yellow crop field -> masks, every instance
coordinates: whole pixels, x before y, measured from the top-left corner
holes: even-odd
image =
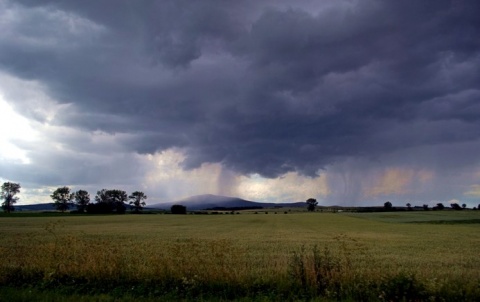
[[[23,217],[17,214],[0,217],[0,254],[4,256],[0,266],[0,296],[14,298],[27,288],[61,297],[62,289],[76,295],[79,300],[84,295],[102,295],[114,299],[186,299],[223,300],[238,299],[279,300],[425,300],[480,299],[480,262],[477,257],[480,246],[480,211],[455,211],[375,213],[276,213],[271,212],[213,215],[171,215],[163,214],[82,216],[66,215],[52,216],[32,215]]]

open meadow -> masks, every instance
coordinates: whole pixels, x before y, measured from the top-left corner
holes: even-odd
[[[176,299],[228,300],[232,299],[257,300],[335,300],[370,301],[423,300],[427,301],[480,300],[480,262],[478,253],[480,246],[480,211],[433,211],[372,213],[289,213],[271,212],[212,215],[172,215],[164,214],[77,216],[73,215],[11,214],[0,217],[0,253],[3,257],[0,266],[0,301],[30,300],[34,299],[46,301],[68,299],[72,301],[93,298],[100,301]]]

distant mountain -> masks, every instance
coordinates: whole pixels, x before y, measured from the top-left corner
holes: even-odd
[[[14,205],[15,211],[52,211],[56,210],[54,203],[38,203],[40,204],[21,205]]]
[[[173,202],[161,203],[154,204],[152,205],[148,205],[148,208],[165,209],[169,210],[172,205],[179,204],[186,206],[188,210],[198,210],[227,208],[252,208],[283,207],[296,207],[305,206],[305,202],[297,203],[290,203],[286,204],[278,203],[264,203],[245,200],[240,198],[232,197],[221,196],[209,194],[203,195],[197,195]]]
[[[172,202],[152,204],[145,207],[146,210],[151,209],[161,209],[170,210],[172,205],[179,204],[186,206],[188,210],[225,209],[234,208],[262,208],[285,207],[305,207],[305,202],[285,203],[265,203],[250,201],[239,198],[214,195],[210,194],[198,195]],[[54,203],[38,203],[40,204],[20,205],[14,205],[16,211],[55,211]],[[72,204],[69,210],[76,210],[76,207]],[[130,206],[126,204],[128,210]]]

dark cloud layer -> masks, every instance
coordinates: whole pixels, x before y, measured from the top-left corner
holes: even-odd
[[[397,152],[435,147],[438,161],[446,160],[464,165],[480,162],[479,154],[468,152],[468,160],[451,156],[449,144],[465,145],[478,143],[480,135],[480,3],[476,1],[343,1],[323,2],[313,11],[311,1],[297,1],[284,5],[279,2],[245,1],[24,1],[4,1],[4,7],[14,14],[8,30],[0,39],[0,68],[17,77],[42,82],[56,101],[72,104],[56,114],[54,123],[85,130],[129,134],[120,140],[128,150],[146,154],[178,147],[186,153],[185,168],[197,168],[203,163],[219,163],[239,173],[257,173],[270,178],[292,171],[313,176],[321,169],[346,158],[359,157],[374,160]],[[17,110],[24,113],[28,104],[16,103]]]

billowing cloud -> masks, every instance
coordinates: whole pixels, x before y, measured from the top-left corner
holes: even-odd
[[[480,130],[480,22],[477,15],[480,5],[477,1],[384,1],[370,0],[348,1],[226,1],[112,1],[0,0],[0,69],[2,80],[0,90],[4,100],[20,114],[27,118],[39,134],[43,143],[17,143],[29,159],[30,166],[1,160],[0,177],[42,186],[65,184],[90,186],[117,185],[169,184],[170,194],[151,193],[159,199],[198,193],[207,188],[213,193],[232,194],[269,200],[303,199],[316,195],[322,202],[342,204],[379,202],[383,198],[442,200],[457,198],[474,199],[467,189],[478,183]],[[158,168],[162,157],[176,162],[166,177]]]

